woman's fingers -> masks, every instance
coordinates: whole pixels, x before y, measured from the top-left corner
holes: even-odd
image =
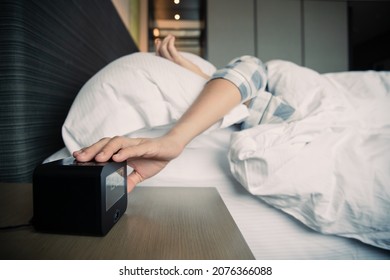
[[[162,41],[160,39],[156,39],[155,44],[156,50],[156,54],[162,57],[172,61],[176,62],[178,55],[179,55],[175,46],[175,37],[169,34],[169,35],[165,37]]]
[[[140,183],[144,180],[139,173],[135,170],[130,174],[128,175],[127,180],[127,191],[128,193],[132,191],[136,185]]]
[[[96,154],[95,159],[96,161],[103,162],[107,161],[112,158],[112,157],[123,149],[129,146],[133,145],[137,145],[140,141],[140,140],[121,136],[118,136],[114,137],[102,147],[102,149]]]
[[[168,48],[170,40],[172,39],[172,36],[168,35],[168,36],[164,38],[161,44],[160,51],[161,56],[167,59],[172,61],[172,58]]]
[[[169,53],[169,54],[174,62],[179,63],[180,61],[180,54],[177,50],[175,44],[175,38],[173,35],[172,37],[167,43],[167,49]]]
[[[103,138],[91,146],[90,146],[74,152],[73,155],[78,161],[84,162],[93,160],[95,157],[101,150],[111,139],[112,138]]]
[[[123,149],[130,146],[139,144],[141,140],[135,139],[118,136],[111,138],[104,138],[92,145],[79,151],[74,152],[73,155],[77,160],[83,162],[88,161],[95,160],[99,162],[104,162],[110,160],[112,157]],[[127,159],[127,158],[120,159],[122,158],[120,157],[112,158],[117,161],[123,161]]]
[[[149,158],[154,156],[156,151],[156,148],[153,142],[154,141],[147,141],[147,143],[143,143],[141,138],[138,141],[133,143],[132,145],[128,145],[127,147],[124,147],[118,151],[114,156],[113,154],[113,160],[118,162],[126,160],[130,158]]]

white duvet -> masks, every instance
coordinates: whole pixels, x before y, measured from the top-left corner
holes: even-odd
[[[269,90],[281,96],[300,112],[302,118],[295,122],[280,124],[267,124],[235,133],[232,137],[229,158],[231,169],[235,178],[253,194],[258,196],[268,203],[293,216],[311,228],[323,233],[355,238],[372,245],[390,249],[390,73],[367,72],[345,73],[321,75],[313,71],[285,61],[272,61],[267,64],[269,73]]]
[[[301,119],[290,123],[266,124],[233,134],[228,154],[232,175],[255,196],[293,216],[311,228],[323,233],[340,235],[354,238],[378,247],[390,249],[390,112],[390,74],[374,72],[344,73],[321,75],[309,69],[284,61],[272,61],[267,63],[269,74],[269,90],[284,99],[300,113]],[[81,90],[74,102],[63,127],[63,138],[67,148],[71,152],[93,143],[103,137],[118,135],[138,136],[149,129],[173,124],[189,106],[207,81],[167,60],[148,54],[137,53],[116,60],[96,74]],[[240,106],[229,114],[216,127],[227,126],[247,116],[246,107]],[[186,55],[210,74],[215,70],[212,65],[196,56]]]

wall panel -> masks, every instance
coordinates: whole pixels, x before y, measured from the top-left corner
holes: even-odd
[[[110,0],[90,0],[76,1],[60,0],[56,1],[46,0],[14,0],[0,2],[0,32],[1,36],[0,69],[0,182],[30,182],[33,168],[45,158],[62,147],[61,127],[74,98],[84,83],[99,70],[114,59],[134,51],[136,48],[129,34],[120,19]]]
[[[257,24],[256,28],[257,48],[257,54],[264,62],[273,59],[282,59],[294,62],[298,64],[302,64],[302,46],[301,7],[301,0],[292,0],[288,1],[278,0],[268,1],[270,0],[257,0]]]
[[[207,3],[207,45],[208,59],[218,67],[222,67],[235,57],[240,56],[245,54],[250,55],[255,55],[255,44],[254,31],[255,25],[254,12],[254,1],[252,0],[231,1],[221,0],[209,0]]]
[[[348,71],[348,33],[347,6],[347,2],[321,1],[304,1],[304,65],[322,73],[327,72]]]

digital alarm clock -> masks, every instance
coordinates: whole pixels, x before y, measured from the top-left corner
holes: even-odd
[[[127,166],[126,162],[107,162],[103,163],[93,162],[78,162],[72,157],[40,165],[35,168],[33,176],[33,226],[37,231],[57,233],[105,236],[127,209]]]

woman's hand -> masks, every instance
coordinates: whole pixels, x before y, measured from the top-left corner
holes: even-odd
[[[162,40],[158,39],[155,40],[156,55],[167,59],[193,72],[201,76],[206,79],[210,79],[210,76],[206,74],[196,65],[182,56],[175,46],[175,37],[170,34]]]
[[[117,162],[121,162],[127,160],[127,164],[135,170],[127,177],[128,192],[130,192],[136,185],[144,180],[153,176],[159,172],[173,159],[180,155],[184,147],[171,137],[167,136],[161,136],[163,137],[153,139],[145,138],[130,138],[124,137],[104,138],[92,145],[79,151],[74,152],[73,155],[77,161],[84,162],[94,160],[98,162],[105,162],[111,159]]]

